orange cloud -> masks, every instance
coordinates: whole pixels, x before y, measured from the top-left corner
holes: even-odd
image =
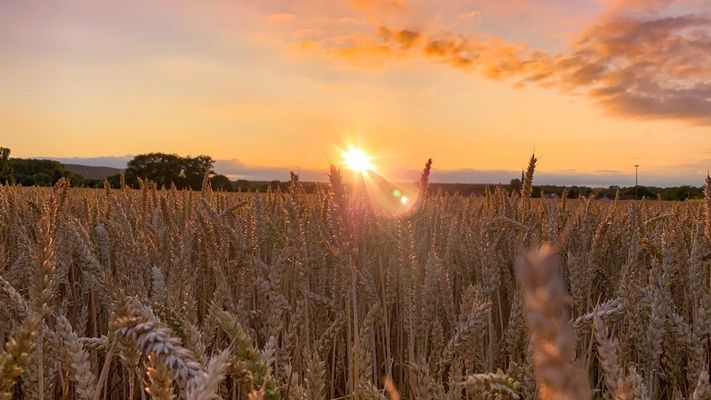
[[[387,43],[390,42],[394,42],[398,44],[400,48],[407,49],[411,48],[421,37],[421,33],[405,29],[397,31],[392,31],[386,27],[382,26],[379,29],[379,35],[382,40]]]
[[[597,101],[608,111],[614,114],[643,117],[664,117],[689,119],[702,123],[711,123],[711,18],[693,15],[675,17],[660,16],[651,18],[617,17],[603,21],[585,31],[574,47],[561,72],[555,71],[564,86],[588,89],[588,94]]]
[[[446,33],[439,33],[432,35],[408,29],[396,29],[380,26],[377,35],[355,34],[351,35],[311,39],[302,42],[299,48],[323,55],[384,64],[395,59],[411,59],[421,56],[453,66],[479,72],[492,79],[503,79],[524,76],[532,78],[547,75],[556,61],[553,57],[520,44],[513,44],[499,39],[473,35],[454,35]]]
[[[312,39],[306,39],[291,48],[299,53],[304,53],[320,57],[344,61],[349,66],[361,69],[371,69],[384,66],[385,60],[392,61],[394,54],[398,50],[372,36],[356,34],[350,34],[330,38]]]
[[[305,48],[317,49],[320,54],[364,64],[386,65],[393,60],[424,58],[444,63],[453,67],[475,72],[491,79],[513,79],[517,85],[536,83],[540,85],[557,87],[567,92],[588,95],[610,114],[644,118],[678,118],[711,125],[711,17],[693,14],[668,17],[658,10],[672,0],[636,0],[621,4],[583,31],[567,52],[556,54],[537,50],[525,44],[513,43],[498,38],[472,34],[394,28],[380,25],[375,34],[355,34],[315,38]],[[638,13],[641,8],[648,12]]]

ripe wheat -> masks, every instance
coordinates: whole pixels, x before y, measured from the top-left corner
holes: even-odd
[[[532,157],[520,192],[509,193],[497,186],[477,198],[426,192],[432,162],[428,162],[419,181],[420,193],[410,212],[398,218],[387,218],[372,210],[365,191],[348,189],[338,168],[331,168],[331,186],[308,195],[295,177],[289,189],[261,194],[177,191],[142,182],[141,190],[71,190],[63,180],[53,189],[0,186],[0,398],[125,399],[533,399],[709,399],[709,346],[711,335],[711,178],[707,179],[705,202],[663,203],[530,198],[536,158]]]

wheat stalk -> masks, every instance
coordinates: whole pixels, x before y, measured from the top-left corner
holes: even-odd
[[[576,375],[576,368],[572,365],[574,354],[574,340],[571,327],[567,320],[566,311],[567,294],[561,277],[556,252],[550,246],[543,246],[540,250],[520,255],[516,263],[517,278],[524,294],[524,303],[533,350],[533,360],[539,387],[539,396],[545,399],[556,400],[589,398],[590,394],[582,374]]]

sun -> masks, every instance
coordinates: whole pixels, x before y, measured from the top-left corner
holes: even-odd
[[[374,167],[371,161],[372,158],[366,154],[363,150],[354,146],[350,146],[348,149],[343,152],[344,163],[346,167],[353,170],[357,172],[364,173],[368,171],[373,169]]]

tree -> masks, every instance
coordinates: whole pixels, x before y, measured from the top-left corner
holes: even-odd
[[[703,190],[699,188],[688,186],[682,186],[680,187],[672,187],[663,189],[660,194],[662,200],[676,200],[699,199],[703,199]]]
[[[169,187],[173,182],[178,186],[182,171],[182,161],[180,157],[174,154],[156,153],[150,153],[148,154],[138,155],[128,162],[126,173],[126,179],[130,184],[135,185],[139,178],[155,182],[158,187]]]
[[[185,181],[185,186],[196,190],[200,190],[202,185],[203,180],[206,174],[210,176],[214,174],[213,168],[214,160],[208,156],[202,155],[193,158],[187,157],[182,159],[183,165],[183,177]]]
[[[196,190],[201,189],[202,183],[206,174],[209,176],[214,174],[213,167],[214,161],[210,156],[182,157],[174,154],[158,153],[149,153],[134,157],[128,164],[125,173],[126,182],[130,185],[135,186],[139,178],[152,181],[159,187],[168,187],[174,184],[178,189],[190,188]]]
[[[11,150],[8,148],[0,147],[0,184],[7,184],[13,182],[13,174],[12,167],[10,161],[10,156]]]
[[[65,177],[69,178],[72,186],[95,186],[95,181],[86,179],[65,169],[61,163],[51,160],[13,158],[8,161],[13,172],[12,177],[15,182],[25,186],[50,186],[55,184],[60,178]]]
[[[657,199],[657,194],[660,190],[656,188],[643,186],[638,186],[636,191],[635,187],[625,188],[625,190],[621,190],[622,193],[626,195],[626,197],[636,199],[640,199],[644,198],[651,199]]]
[[[210,182],[213,190],[222,191],[232,191],[232,183],[226,176],[222,175],[216,175],[210,178]]]

